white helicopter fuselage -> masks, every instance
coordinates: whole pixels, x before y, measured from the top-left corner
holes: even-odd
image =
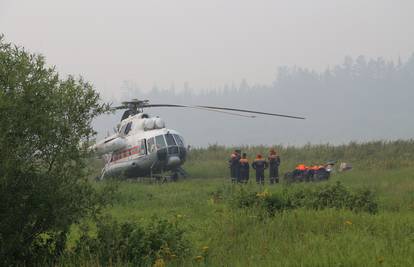
[[[158,117],[150,117],[142,112],[122,120],[118,128],[118,132],[91,147],[97,154],[106,155],[108,159],[102,171],[101,179],[112,176],[115,177],[129,178],[150,176],[167,171],[176,171],[185,161],[187,152],[185,146],[182,136],[175,130],[165,128],[165,123]]]

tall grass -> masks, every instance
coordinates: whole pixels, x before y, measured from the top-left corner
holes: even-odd
[[[285,172],[294,168],[297,164],[302,163],[310,165],[324,163],[328,161],[346,162],[351,163],[354,167],[368,169],[394,169],[414,166],[414,140],[397,140],[395,141],[375,141],[363,143],[352,142],[348,144],[340,145],[332,145],[328,144],[314,145],[309,144],[300,147],[275,145],[271,147],[267,146],[257,146],[229,147],[215,145],[211,145],[206,148],[193,148],[189,153],[187,162],[183,167],[193,176],[199,178],[224,177],[228,176],[228,166],[227,161],[234,149],[240,149],[247,154],[250,160],[254,159],[258,152],[266,156],[271,148],[275,148],[278,152],[282,160],[281,171]]]
[[[308,164],[328,160],[336,160],[350,162],[354,165],[354,169],[348,172],[334,174],[329,181],[317,183],[285,184],[269,185],[257,185],[251,181],[246,185],[232,185],[228,178],[227,158],[233,148],[213,146],[191,150],[185,166],[192,178],[173,183],[161,184],[151,184],[132,182],[121,182],[113,205],[104,212],[120,222],[135,222],[141,225],[147,225],[156,222],[156,217],[174,222],[178,221],[184,231],[185,238],[191,243],[190,256],[183,259],[166,261],[166,266],[413,266],[414,257],[414,141],[407,141],[356,143],[341,146],[321,145],[308,145],[300,148],[294,147],[276,147],[282,158],[282,171],[290,169],[300,162]],[[378,212],[374,214],[346,209],[329,208],[318,210],[301,207],[276,213],[270,216],[258,209],[233,208],[230,201],[242,189],[251,192],[267,192],[274,195],[303,190],[314,190],[321,186],[336,184],[339,180],[350,191],[369,189],[375,193],[375,200],[378,204]],[[94,257],[85,259],[79,258],[63,259],[59,265],[97,265],[101,264]],[[256,152],[265,153],[270,147],[245,147],[240,149],[253,156]],[[70,237],[72,246],[79,238],[80,232],[75,226]],[[112,266],[126,266],[127,262],[114,262]]]

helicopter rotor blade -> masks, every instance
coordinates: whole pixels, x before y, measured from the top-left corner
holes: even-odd
[[[177,105],[179,104],[150,104],[148,105],[142,106],[142,108],[157,107],[173,107],[186,108],[190,108],[195,109],[221,113],[236,116],[250,118],[256,118],[256,116],[252,115],[247,115],[235,113],[233,112],[225,111],[214,109],[207,108],[199,106]]]
[[[116,110],[122,109],[126,109],[129,107],[123,106],[114,106],[116,107],[111,107],[111,109]]]
[[[271,113],[258,111],[239,109],[222,107],[208,106],[196,106],[205,108],[221,110],[233,111],[250,113],[257,114],[265,115],[282,117],[296,119],[300,119],[304,120],[306,118],[302,117],[295,116],[283,114]]]
[[[150,105],[145,105],[141,107],[178,107],[191,108],[195,108],[202,109],[208,111],[214,111],[212,110],[219,111],[227,111],[225,112],[231,111],[248,113],[264,115],[282,117],[296,119],[306,119],[303,117],[294,116],[282,114],[272,113],[257,111],[240,109],[230,108],[225,107],[207,106],[201,106],[199,105],[195,106],[191,106],[172,104],[148,104]],[[232,113],[230,114],[233,115],[243,116],[242,114]],[[257,117],[255,116],[249,116],[247,117],[253,118]]]

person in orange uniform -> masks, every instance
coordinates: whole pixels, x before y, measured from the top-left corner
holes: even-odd
[[[246,153],[243,153],[241,158],[240,161],[240,172],[239,174],[240,180],[239,182],[243,183],[247,183],[249,179],[249,164]]]
[[[274,149],[271,149],[269,153],[268,162],[269,160],[269,174],[270,184],[278,183],[279,181],[279,174],[280,158]]]
[[[252,168],[256,170],[256,182],[262,184],[264,184],[264,170],[268,167],[268,163],[263,159],[261,154],[257,154],[257,156],[253,163],[252,164]]]
[[[234,182],[238,181],[239,177],[240,158],[240,154],[235,150],[231,155],[229,162],[230,171],[231,181]]]

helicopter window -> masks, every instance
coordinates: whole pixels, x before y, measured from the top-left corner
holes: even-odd
[[[124,125],[120,128],[119,133],[121,134],[125,131],[126,125]]]
[[[164,137],[163,135],[159,135],[155,137],[156,141],[157,149],[163,148],[166,147],[166,143],[165,142]]]
[[[125,136],[126,135],[130,132],[132,126],[132,122],[129,122],[126,126],[124,132]]]
[[[180,146],[184,147],[184,143],[182,139],[179,135],[175,134],[173,134],[174,137],[178,145],[179,146]]]
[[[148,152],[151,153],[155,151],[156,151],[155,141],[153,137],[151,139],[150,137],[147,141],[148,145]]]
[[[145,139],[144,139],[142,140],[141,141],[140,150],[139,154],[142,155],[148,154],[146,152],[146,150]]]
[[[170,134],[166,134],[165,137],[166,141],[168,146],[175,146],[176,144],[176,143],[172,135]]]

